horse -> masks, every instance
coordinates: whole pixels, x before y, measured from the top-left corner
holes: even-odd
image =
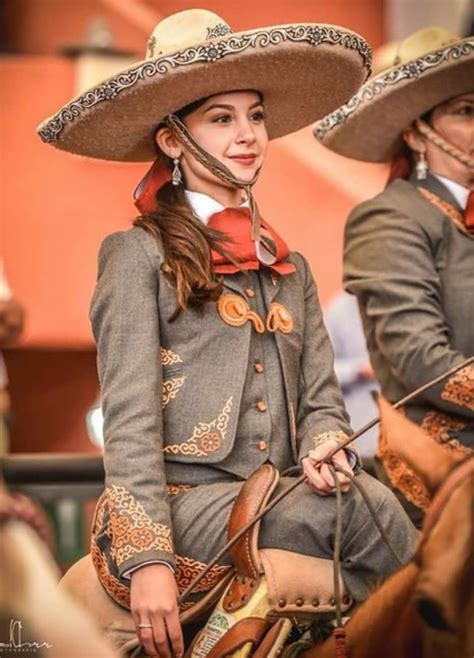
[[[434,499],[427,513],[421,536],[413,559],[384,582],[358,609],[345,626],[347,658],[460,658],[472,658],[474,654],[474,456],[452,453],[436,443],[419,427],[393,408],[384,400],[380,399],[382,431],[390,449],[406,462],[411,469],[416,472]],[[298,658],[334,658],[340,654],[336,652],[336,639],[332,637],[325,642],[300,652]]]

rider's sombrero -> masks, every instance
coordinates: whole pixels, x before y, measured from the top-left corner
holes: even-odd
[[[342,155],[360,160],[380,162],[388,161],[401,150],[402,144],[401,134],[414,120],[441,103],[459,95],[474,90],[474,37],[463,39],[443,28],[429,27],[417,32],[400,43],[393,66],[373,77],[348,101],[316,124],[314,134],[326,147]]]
[[[154,133],[158,124],[167,115],[199,99],[227,91],[252,89],[260,92],[264,96],[267,117],[266,124],[270,138],[280,137],[312,123],[348,99],[365,80],[370,70],[371,51],[365,40],[353,32],[336,26],[320,24],[290,24],[234,33],[220,17],[208,10],[186,10],[170,16],[158,24],[148,42],[145,59],[111,77],[77,97],[40,125],[38,131],[44,141],[69,152],[96,158],[121,161],[147,161],[155,158]]]

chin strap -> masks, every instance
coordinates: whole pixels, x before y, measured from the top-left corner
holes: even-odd
[[[425,122],[420,119],[416,119],[415,125],[418,132],[441,150],[449,155],[470,169],[474,169],[474,159],[465,152],[445,139]]]
[[[260,214],[252,193],[252,187],[256,182],[260,173],[259,170],[251,181],[243,181],[235,177],[227,167],[206,151],[197,143],[181,120],[175,115],[171,114],[166,117],[164,121],[166,125],[174,134],[180,143],[191,153],[193,157],[209,171],[225,183],[233,187],[245,190],[249,204],[252,223],[252,241],[259,241],[261,233],[260,222]]]

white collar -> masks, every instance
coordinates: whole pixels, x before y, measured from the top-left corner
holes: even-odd
[[[220,212],[225,209],[223,205],[211,197],[205,194],[188,190],[185,190],[186,197],[194,213],[203,223],[207,224],[211,216],[216,213]],[[240,207],[249,207],[249,203],[247,199],[241,203]]]
[[[460,207],[463,211],[466,209],[468,197],[470,193],[470,190],[456,182],[455,182],[448,178],[431,171],[432,175],[434,176],[445,186],[455,199]]]

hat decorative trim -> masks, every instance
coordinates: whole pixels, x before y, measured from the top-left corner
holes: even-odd
[[[408,63],[389,70],[364,84],[358,92],[344,105],[318,122],[314,132],[317,139],[323,141],[334,128],[346,122],[348,118],[362,106],[370,102],[387,88],[409,80],[417,79],[430,72],[437,67],[450,61],[460,60],[471,55],[474,51],[474,38],[428,54],[420,57]]]
[[[371,51],[366,41],[356,34],[337,29],[333,26],[311,25],[286,26],[232,36],[232,31],[225,24],[219,24],[209,29],[209,38],[226,36],[225,40],[206,43],[188,48],[173,54],[160,57],[154,60],[147,60],[111,78],[81,95],[63,108],[43,125],[39,128],[38,132],[42,140],[47,143],[57,142],[66,125],[72,122],[84,112],[98,104],[111,101],[124,91],[128,90],[140,81],[169,73],[179,67],[186,67],[198,63],[213,63],[223,58],[241,54],[245,50],[253,48],[263,48],[275,46],[285,41],[292,42],[305,42],[315,46],[325,43],[339,46],[358,51],[362,58],[365,67],[370,71],[371,59]],[[152,56],[157,43],[152,37],[148,43],[148,54]]]

